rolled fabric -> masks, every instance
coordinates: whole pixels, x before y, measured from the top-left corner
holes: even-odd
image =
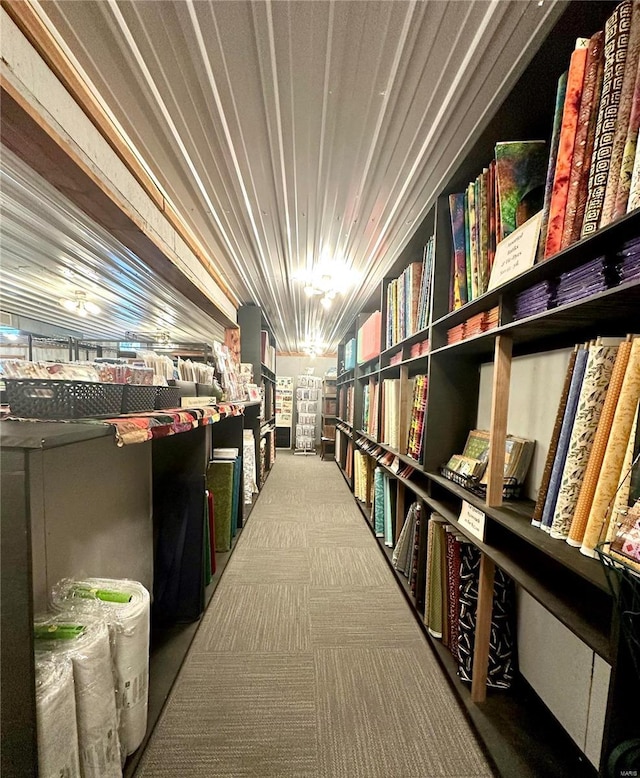
[[[412,545],[415,533],[416,520],[419,507],[419,503],[415,502],[410,506],[397,542],[392,555],[392,563],[396,569],[404,574],[408,578],[411,572],[412,560]]]
[[[606,540],[608,542],[612,541],[616,534],[620,523],[616,518],[628,511],[629,503],[631,480],[631,469],[634,457],[638,424],[638,409],[637,409],[631,430],[622,466],[620,482],[616,494],[607,531]]]
[[[36,652],[44,651],[55,657],[67,657],[72,661],[75,693],[80,764],[83,778],[121,778],[122,772],[114,680],[109,634],[106,622],[88,613],[65,612],[36,618],[34,626]]]
[[[639,207],[640,207],[640,143],[638,143],[636,149],[629,194],[627,209],[627,213],[629,213]]]
[[[36,675],[36,714],[38,749],[38,774],[40,778],[80,778],[79,752],[75,694],[72,663],[68,657],[52,657],[40,652],[36,657],[35,667]]]
[[[581,389],[567,455],[561,479],[559,492],[550,532],[552,538],[564,539],[568,536],[590,454],[609,385],[618,347],[595,344],[590,347],[585,374]]]
[[[542,515],[541,528],[549,533],[554,514],[561,481],[574,422],[577,407],[587,362],[588,350],[583,348],[578,353],[569,391],[555,458],[550,479],[549,487]]]
[[[578,119],[580,108],[588,49],[588,39],[579,38],[572,54],[569,68],[558,150],[555,168],[544,255],[545,259],[558,252],[561,247],[567,201]]]
[[[584,81],[579,113],[567,199],[561,246],[564,248],[579,240],[586,202],[590,168],[594,142],[596,124],[602,84],[604,57],[604,33],[600,31],[592,36],[589,42]]]
[[[384,537],[384,476],[383,471],[380,467],[376,467],[374,471],[374,511],[375,533],[377,537]]]
[[[605,24],[605,55],[602,90],[598,113],[588,190],[588,195],[582,227],[581,237],[585,237],[598,229],[603,208],[613,146],[614,131],[618,114],[629,41],[629,31],[632,13],[632,0],[624,0],[615,9]]]
[[[616,409],[609,439],[589,516],[580,552],[590,557],[595,557],[595,548],[603,534],[606,538],[605,522],[608,516],[607,510],[613,501],[618,485],[628,442],[640,397],[640,338],[634,338],[629,360]]]
[[[610,164],[602,212],[599,227],[605,226],[613,220],[623,161],[625,145],[630,125],[634,96],[634,91],[638,66],[638,59],[640,52],[640,0],[634,0],[632,8],[631,23],[627,53],[620,95],[620,99],[614,132]]]
[[[532,526],[540,527],[544,507],[557,451],[557,447],[559,439],[563,421],[577,355],[577,346],[569,360],[566,373],[549,447],[532,519]]]
[[[558,80],[550,146],[549,158],[546,177],[542,221],[536,261],[542,261],[544,257],[551,199],[553,192],[553,184],[557,160],[563,111],[567,85],[568,72],[564,72]]]
[[[447,555],[447,571],[448,593],[447,605],[448,609],[449,641],[449,648],[454,660],[459,661],[458,647],[459,625],[458,617],[459,609],[460,585],[460,539],[453,527],[447,524],[446,531]]]
[[[631,340],[620,343],[618,350],[607,393],[598,424],[598,428],[594,439],[568,536],[566,540],[569,545],[576,547],[581,546],[596,488],[613,421],[614,416],[628,363],[631,350]]]
[[[442,605],[443,599],[443,571],[442,558],[444,551],[443,545],[444,519],[434,512],[429,520],[428,529],[427,577],[426,603],[425,610],[425,620],[428,631],[434,637],[442,639],[444,622]]]
[[[383,472],[384,494],[384,544],[389,547],[393,547],[393,519],[391,493],[391,480],[390,476]]]
[[[112,635],[113,660],[116,673],[116,701],[119,718],[119,736],[124,755],[132,754],[140,745],[145,737],[147,726],[149,670],[150,596],[145,587],[137,581],[121,579],[86,578],[81,580],[63,579],[52,590],[52,607],[59,612],[82,609],[84,605],[100,606]]]
[[[614,220],[626,214],[627,210],[634,164],[640,127],[640,58],[639,60],[635,80],[632,107],[624,148],[613,215]]]

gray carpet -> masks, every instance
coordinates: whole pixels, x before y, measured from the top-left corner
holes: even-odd
[[[279,451],[276,463],[209,606],[161,718],[136,773],[136,777],[209,778],[428,778],[437,776],[480,778],[493,775],[397,584],[335,464]]]

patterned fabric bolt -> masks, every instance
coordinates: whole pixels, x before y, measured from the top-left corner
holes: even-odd
[[[631,350],[631,341],[626,341],[619,345],[615,363],[591,452],[573,517],[567,543],[578,548],[581,545],[605,452]]]
[[[491,688],[510,688],[515,673],[515,587],[513,582],[499,567],[495,572],[487,686]],[[459,636],[459,674],[462,680],[470,682],[472,678],[473,659],[481,552],[470,543],[462,542],[461,548]]]
[[[550,530],[557,500],[563,471],[574,421],[589,350],[583,349],[578,352],[569,392],[556,453],[541,522],[541,528],[546,531]]]
[[[592,345],[589,350],[589,355],[562,477],[551,529],[551,536],[562,540],[568,536],[581,487],[609,385],[617,351],[617,346]]]
[[[589,174],[602,81],[603,69],[603,52],[604,34],[600,31],[592,36],[589,43],[583,88],[570,178],[561,247],[564,248],[579,240],[586,202]]]
[[[632,11],[632,0],[623,0],[607,21],[605,27],[605,60],[602,91],[598,113],[589,183],[587,203],[582,228],[581,236],[585,237],[598,229],[603,208],[610,164],[628,48]]]
[[[560,400],[549,446],[537,499],[532,519],[532,524],[538,528],[540,525],[548,491],[552,471],[557,451],[557,447],[558,443],[567,402],[577,355],[577,351],[574,351],[570,356]]]
[[[604,226],[613,220],[627,134],[633,106],[634,92],[640,49],[640,0],[633,0],[630,33],[624,72],[620,95],[620,99],[611,154],[611,159],[601,218],[600,227]]]
[[[618,403],[593,502],[591,508],[583,542],[580,550],[584,554],[591,557],[595,556],[595,548],[603,531],[608,508],[614,498],[621,472],[623,462],[640,395],[640,338],[636,338],[633,343],[629,360]],[[606,527],[603,534],[606,536]]]

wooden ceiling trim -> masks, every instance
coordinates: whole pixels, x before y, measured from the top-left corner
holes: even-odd
[[[0,76],[1,128],[2,141],[7,147],[142,260],[166,282],[179,291],[201,310],[225,327],[235,327],[236,323],[228,317],[193,283],[180,270],[146,231],[146,224],[127,203],[117,200],[115,194],[83,161],[74,149],[46,122],[44,118],[5,77]]]
[[[159,188],[141,164],[128,143],[106,113],[28,0],[0,0],[0,5],[8,14],[47,65],[136,180],[179,235],[233,306],[237,308],[240,302],[226,284],[201,242]]]

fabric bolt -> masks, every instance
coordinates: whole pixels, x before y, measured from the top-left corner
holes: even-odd
[[[454,529],[449,524],[446,529],[446,545],[448,594],[447,603],[448,608],[449,642],[449,649],[455,660],[459,661],[458,646],[459,624],[458,614],[459,610],[460,588],[460,539],[456,534]]]
[[[585,237],[598,229],[602,213],[613,147],[613,142],[620,101],[629,41],[628,33],[632,14],[632,0],[624,0],[615,9],[605,24],[605,57],[602,89],[595,135],[586,207],[582,226],[581,237]]]
[[[383,474],[384,482],[384,544],[389,547],[393,547],[393,513],[391,489],[391,477],[385,473]]]
[[[640,338],[634,338],[628,364],[615,413],[607,447],[605,453],[580,552],[591,557],[595,556],[595,548],[602,535],[606,536],[605,522],[608,508],[614,498],[620,476],[625,453],[640,396]]]
[[[55,659],[66,657],[70,659],[73,666],[80,765],[83,778],[121,778],[122,774],[117,712],[109,633],[106,623],[100,619],[82,613],[82,620],[78,621],[73,613],[60,613],[55,615],[36,619],[36,650],[47,654]],[[73,637],[65,639],[56,639],[53,635],[62,633],[69,624],[82,626],[83,630]],[[46,638],[37,637],[46,632]]]
[[[38,775],[42,778],[80,778],[80,772],[75,694],[72,663],[68,657],[52,658],[37,653],[35,662],[36,684],[35,691],[38,752]]]
[[[547,229],[544,257],[545,259],[560,251],[563,231],[578,119],[580,108],[588,49],[588,39],[580,38],[572,54],[568,74],[561,129],[554,175]]]
[[[568,71],[562,74],[557,83],[556,96],[548,163],[545,186],[545,192],[542,221],[536,261],[544,260],[544,251],[546,243],[547,232],[555,172],[557,161],[564,104],[567,86]]]
[[[543,511],[547,496],[551,476],[556,456],[558,444],[570,388],[572,381],[572,377],[578,352],[574,351],[570,356],[554,425],[540,485],[531,523],[536,527],[540,526]]]
[[[443,611],[442,607],[443,591],[442,564],[444,519],[436,514],[432,514],[428,524],[427,581],[426,595],[425,622],[429,633],[434,637],[441,639],[443,634]]]
[[[215,526],[216,548],[218,552],[228,551],[231,547],[231,542],[233,529],[234,483],[235,463],[230,460],[214,460],[208,465],[206,478],[207,487],[214,497],[215,507]]]
[[[154,490],[154,522],[157,534],[155,555],[153,613],[154,623],[167,625],[198,620],[204,608],[204,518],[206,495],[205,476],[177,476],[169,481],[156,483]],[[209,489],[213,492],[216,503],[215,520],[216,543],[218,536],[221,500],[214,486],[217,482],[215,477],[209,484]],[[216,465],[228,465],[227,472],[232,475],[233,462],[217,462]],[[227,519],[226,526],[228,532],[230,526]],[[229,497],[228,506],[232,503]]]
[[[605,452],[631,350],[631,341],[624,341],[618,348],[615,363],[593,443],[584,475],[577,503],[575,508],[567,541],[570,545],[578,547],[581,545]]]
[[[120,579],[88,578],[79,580],[63,579],[52,590],[52,606],[56,612],[71,611],[81,613],[84,605],[100,606],[111,635],[113,660],[116,676],[116,701],[119,718],[119,734],[121,746],[126,755],[132,754],[142,743],[147,728],[149,669],[150,599],[149,593],[143,585],[136,581]]]
[[[194,429],[200,426],[207,426],[229,416],[243,415],[244,410],[243,406],[231,403],[224,403],[219,405],[195,408],[155,411],[140,413],[130,416],[105,420],[100,422],[114,426],[117,446],[121,446],[145,442],[149,440],[162,438]]]
[[[611,512],[611,518],[609,522],[606,538],[606,541],[611,542],[614,538],[620,523],[620,517],[626,513],[633,502],[630,498],[631,486],[631,470],[635,452],[638,426],[638,408],[636,412],[626,449],[622,467],[620,480]]]
[[[602,81],[604,57],[603,45],[604,41],[603,31],[599,31],[592,36],[589,42],[583,87],[574,146],[574,152],[570,176],[562,237],[561,248],[565,248],[579,239],[586,202],[588,183]]]
[[[250,505],[253,500],[253,494],[258,493],[256,479],[255,437],[252,430],[243,430],[243,487],[244,503]]]
[[[635,77],[631,113],[625,141],[613,215],[614,219],[621,218],[627,211],[631,182],[638,141],[638,134],[640,130],[640,58],[639,58]]]
[[[575,418],[550,532],[552,538],[563,539],[568,536],[590,454],[609,385],[617,353],[617,346],[596,345],[589,347],[589,353]]]
[[[629,195],[627,207],[627,214],[640,207],[640,143],[638,143],[636,149],[635,156],[630,185]]]
[[[374,471],[374,526],[376,537],[384,537],[384,474],[382,468],[376,467]]]
[[[515,584],[500,568],[496,567],[494,583],[487,681],[488,688],[510,689],[515,674],[516,644],[515,617]],[[481,554],[480,550],[468,542],[462,542],[461,548],[459,638],[459,673],[461,680],[472,682],[473,659],[477,610],[479,577]]]
[[[422,507],[418,502],[415,514],[415,519],[413,535],[413,544],[411,558],[411,567],[409,579],[411,595],[416,596],[418,566],[420,543],[420,538],[422,518]]]
[[[465,248],[465,220],[464,216],[465,198],[464,193],[449,195],[449,204],[454,252],[452,281],[453,287],[453,309],[460,307],[468,302],[467,289],[467,278]]]
[[[506,237],[531,216],[543,207],[544,188],[548,161],[548,151],[546,143],[542,141],[498,142],[495,147],[497,191],[499,207],[499,226],[497,237],[498,242]],[[541,193],[538,204],[537,192]]]
[[[632,113],[635,87],[640,49],[640,0],[634,0],[632,7],[630,31],[622,85],[611,154],[611,159],[601,217],[599,227],[605,226],[614,219],[614,215],[627,137],[630,127],[630,121]]]
[[[408,578],[411,572],[412,562],[412,542],[414,538],[417,515],[420,508],[419,503],[415,502],[410,505],[397,542],[392,555],[392,562],[396,570],[400,572]]]
[[[551,526],[556,504],[572,431],[588,356],[588,349],[581,349],[577,355],[572,377],[556,451],[540,525],[543,530],[549,532]]]

